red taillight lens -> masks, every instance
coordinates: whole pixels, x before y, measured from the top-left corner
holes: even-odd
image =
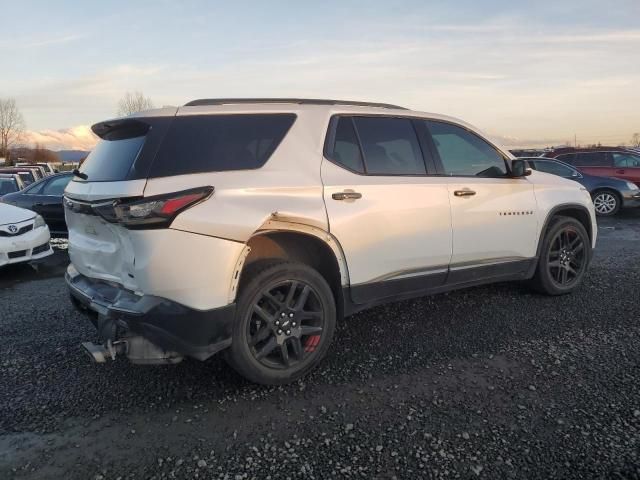
[[[92,206],[93,210],[109,222],[121,224],[127,228],[134,229],[167,228],[179,213],[193,206],[210,197],[215,188],[209,186],[174,193],[133,200],[116,200],[101,204]]]
[[[194,193],[179,197],[170,199],[165,201],[161,209],[161,214],[171,215],[178,211],[199,201],[203,198],[201,194]]]

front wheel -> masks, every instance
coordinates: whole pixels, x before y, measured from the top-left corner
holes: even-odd
[[[314,269],[304,264],[291,262],[278,261],[248,268],[238,298],[235,324],[228,358],[232,366],[242,375],[254,382],[262,384],[282,384],[295,381],[317,366],[327,352],[332,339],[336,321],[336,305],[331,289],[324,278]]]
[[[533,287],[542,293],[550,295],[560,295],[569,293],[576,289],[582,282],[591,259],[592,252],[590,238],[583,225],[574,218],[566,217],[556,217],[548,228],[543,240],[535,274],[532,280]]]

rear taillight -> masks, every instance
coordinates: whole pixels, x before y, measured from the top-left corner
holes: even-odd
[[[132,200],[126,199],[120,199],[98,204],[93,204],[91,209],[110,223],[117,223],[132,229],[168,228],[178,214],[210,197],[215,188],[209,186],[184,191]]]

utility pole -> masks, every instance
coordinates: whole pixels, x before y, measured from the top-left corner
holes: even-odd
[[[574,147],[577,147],[577,136],[574,132]]]

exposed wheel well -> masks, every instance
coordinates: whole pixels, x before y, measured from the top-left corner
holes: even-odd
[[[336,306],[338,318],[342,318],[344,311],[344,301],[341,282],[341,276],[338,261],[332,249],[321,240],[313,235],[297,232],[284,232],[272,232],[256,235],[249,240],[248,245],[251,249],[245,261],[240,278],[240,286],[247,280],[243,276],[249,267],[257,262],[276,259],[282,259],[300,262],[310,266],[319,272],[328,283],[336,300]]]

